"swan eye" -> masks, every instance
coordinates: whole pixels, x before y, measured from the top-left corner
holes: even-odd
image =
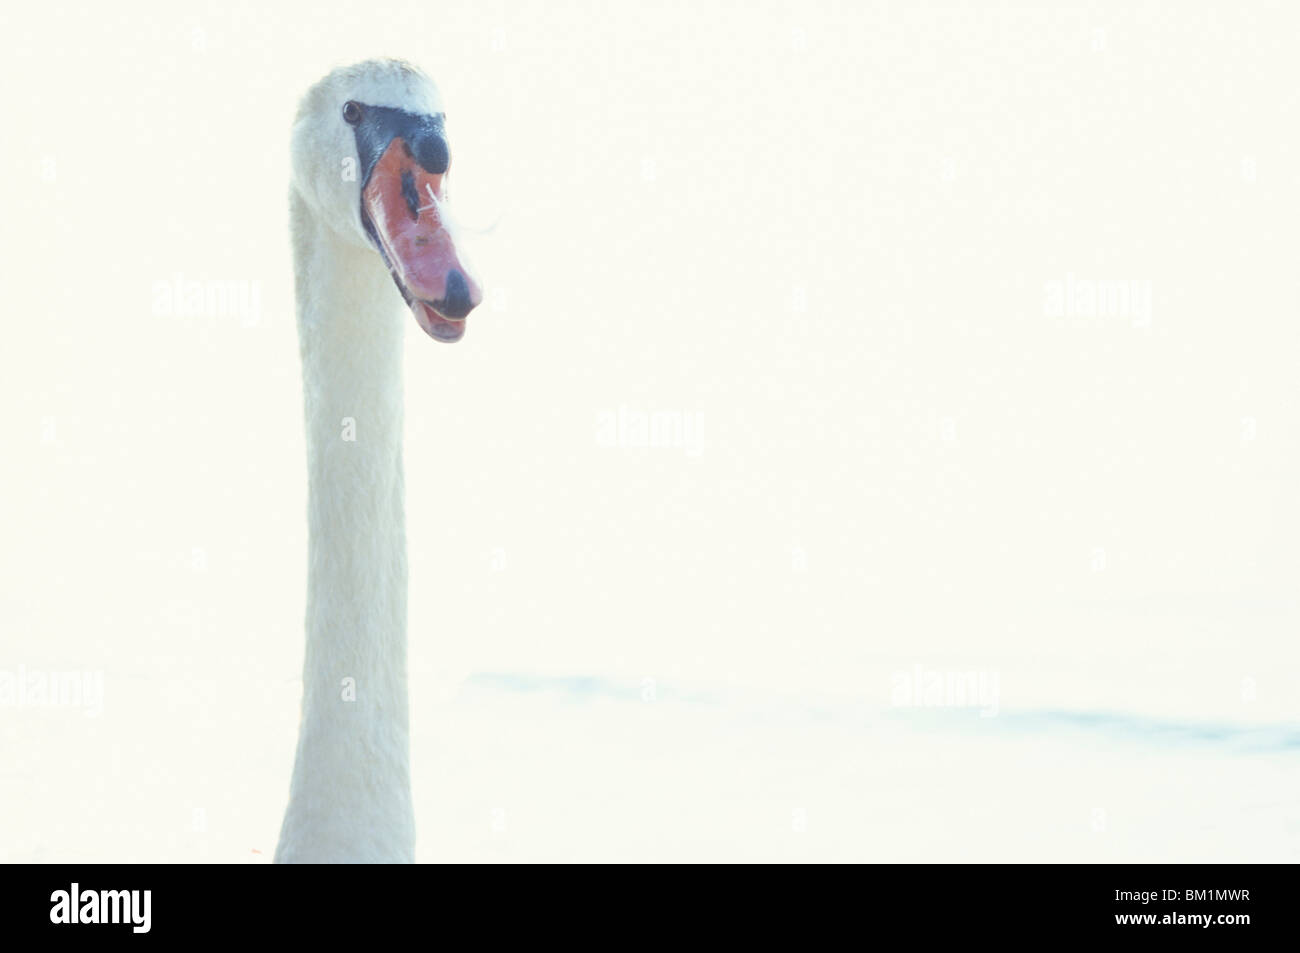
[[[349,101],[344,104],[342,112],[344,120],[348,123],[354,125],[360,121],[362,114],[361,107],[354,101]]]

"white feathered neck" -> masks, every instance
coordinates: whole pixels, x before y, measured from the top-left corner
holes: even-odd
[[[352,245],[323,225],[295,192],[291,208],[306,419],[309,480],[309,562],[302,719],[290,795],[275,858],[277,862],[413,862],[414,826],[410,787],[406,641],[407,570],[404,522],[402,447],[402,337],[409,316],[377,254]]]

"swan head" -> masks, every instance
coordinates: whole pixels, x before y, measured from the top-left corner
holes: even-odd
[[[334,70],[310,89],[301,102],[293,129],[291,149],[293,186],[318,218],[351,244],[371,250],[381,258],[422,329],[437,340],[450,343],[463,337],[467,314],[482,301],[482,289],[457,242],[454,225],[448,213],[446,183],[451,161],[441,97],[433,82],[419,69],[397,60],[373,60]]]

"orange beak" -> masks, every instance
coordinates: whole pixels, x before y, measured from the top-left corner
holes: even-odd
[[[396,136],[376,162],[362,192],[362,207],[392,273],[422,328],[435,339],[447,343],[458,341],[464,334],[467,314],[482,301],[482,289],[456,244],[444,218],[444,174],[431,174],[418,163],[405,140]]]

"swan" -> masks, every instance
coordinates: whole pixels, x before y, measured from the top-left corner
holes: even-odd
[[[442,101],[436,86],[421,70],[399,60],[373,60],[334,70],[306,91],[294,120],[291,142],[290,220],[307,438],[309,544],[301,721],[287,805],[274,858],[276,863],[413,862],[415,835],[410,779],[406,658],[407,570],[404,517],[402,356],[403,298],[421,328],[436,341],[452,343],[464,335],[467,315],[482,299],[482,290],[459,246],[446,210],[446,180],[450,163]]]

